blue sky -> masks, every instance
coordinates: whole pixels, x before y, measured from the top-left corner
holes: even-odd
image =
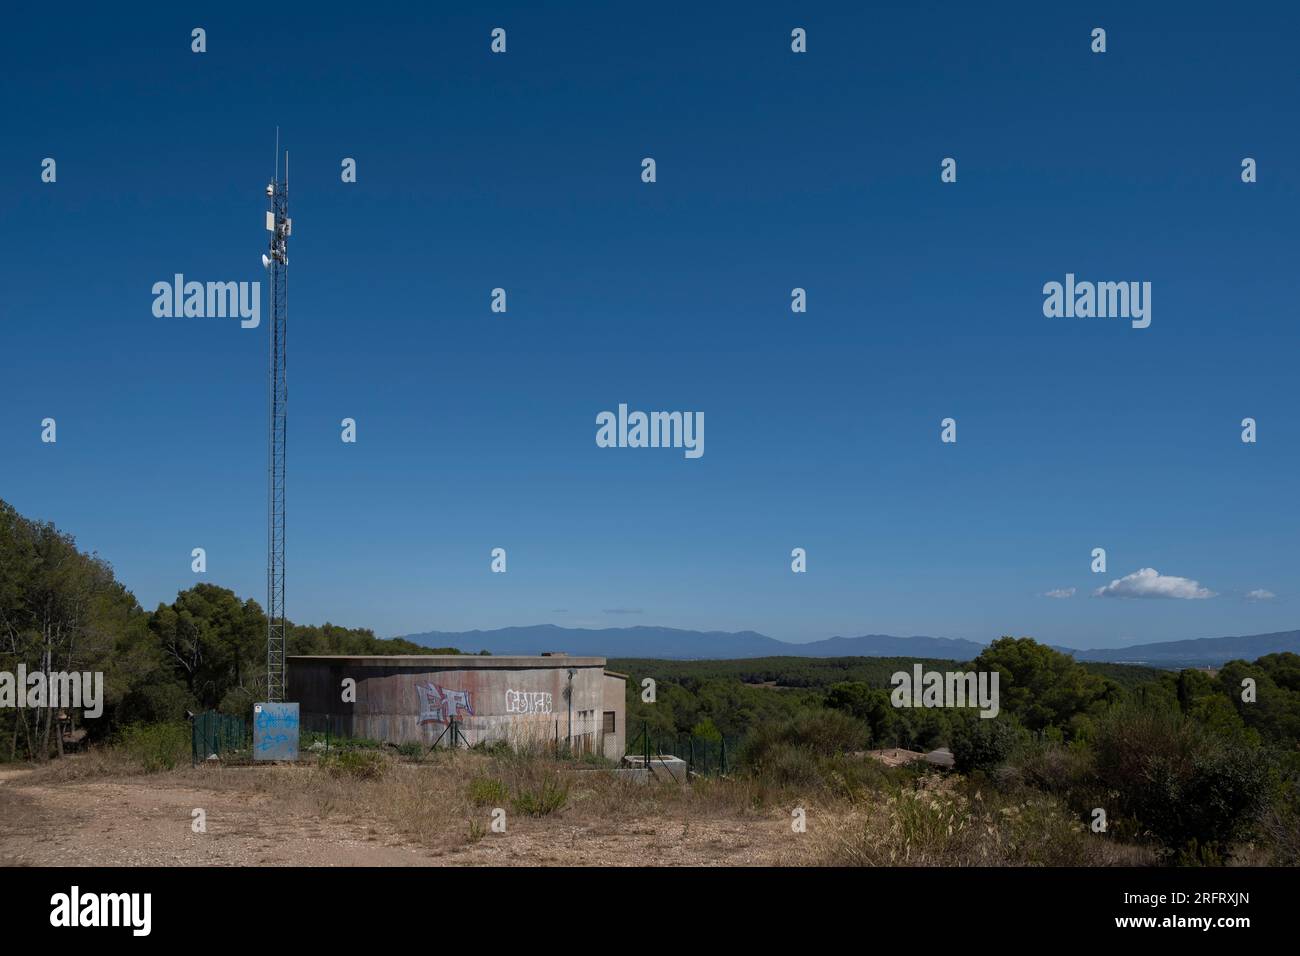
[[[193,584],[190,549],[206,548],[209,580],[265,601],[266,331],[215,318],[155,318],[151,286],[178,273],[200,281],[262,281],[263,218],[277,123],[291,159],[288,613],[293,620],[373,627],[380,635],[538,623],[752,629],[791,641],[873,632],[990,639],[1006,632],[1084,648],[1297,627],[1297,244],[1299,153],[1293,8],[1108,4],[743,5],[623,5],[175,6],[4,14],[0,360],[0,495],[28,516],[51,520],[106,558],[147,608]],[[1088,280],[1152,282],[1152,324],[1044,317],[1042,285],[1070,272]],[[706,453],[596,447],[595,415],[618,407],[705,412]],[[1144,568],[1198,581],[1207,599],[1092,597],[1095,589]],[[491,548],[507,548],[508,573],[489,573]],[[1107,548],[1108,574],[1089,572],[1092,548]],[[940,444],[940,419],[957,419],[957,444]],[[807,548],[808,573],[790,572],[791,548]],[[341,418],[358,420],[357,444],[339,441]],[[489,32],[507,29],[507,54],[489,53]],[[1089,52],[1092,27],[1107,28],[1107,53]],[[789,51],[794,26],[808,30],[808,54]],[[789,311],[794,286],[808,289],[808,313]],[[507,289],[508,313],[488,310],[493,287]],[[44,417],[58,420],[58,444],[40,443]],[[1243,185],[1239,164],[1255,157],[1260,181]],[[1240,442],[1245,416],[1258,419],[1259,442]],[[958,182],[940,183],[940,161],[957,159]],[[207,53],[189,52],[194,26],[207,29]],[[40,182],[42,158],[57,159],[57,183]],[[342,158],[357,159],[357,183],[340,182]],[[658,182],[640,182],[645,156],[656,158]]]

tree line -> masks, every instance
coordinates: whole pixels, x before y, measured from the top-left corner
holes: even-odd
[[[146,612],[101,556],[79,551],[73,537],[49,523],[26,518],[0,499],[0,672],[16,674],[21,664],[29,674],[96,672],[104,674],[103,715],[84,724],[91,740],[104,738],[125,724],[182,720],[187,712],[215,709],[245,715],[266,693],[266,617],[259,603],[213,584],[201,583],[179,593],[174,601]],[[414,654],[461,653],[452,648],[432,649],[401,639],[380,639],[370,629],[289,624],[286,630],[287,654]],[[0,708],[0,759],[44,759],[62,749],[58,709],[51,698],[44,706]]]
[[[891,676],[921,662],[927,671],[998,671],[1003,722],[1038,736],[1064,742],[1087,738],[1100,717],[1125,703],[1176,711],[1215,730],[1241,734],[1258,743],[1294,751],[1300,743],[1300,656],[1289,653],[1267,655],[1253,662],[1230,661],[1213,673],[1197,669],[1170,671],[1142,666],[1081,662],[1029,637],[997,639],[970,662],[900,658],[807,658],[785,657],[714,661],[610,660],[610,667],[630,674],[627,695],[628,726],[633,733],[648,725],[653,737],[666,739],[692,733],[697,726],[714,726],[726,737],[744,737],[763,723],[786,719],[812,708],[843,711],[863,723],[859,747],[927,748],[954,743],[970,714],[948,708],[900,709],[891,703]],[[648,676],[656,681],[656,702],[643,702],[641,681]],[[1253,693],[1245,695],[1245,680],[1253,681]]]

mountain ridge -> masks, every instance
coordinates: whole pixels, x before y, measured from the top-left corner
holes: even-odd
[[[433,631],[404,635],[406,640],[431,647],[456,647],[470,654],[484,649],[493,654],[535,655],[547,652],[611,658],[720,659],[785,656],[822,657],[907,657],[970,660],[988,645],[964,639],[868,634],[852,637],[839,636],[806,643],[785,642],[754,631],[704,631],[643,625],[603,628],[574,628],[545,624],[455,632]],[[1122,647],[1082,650],[1056,646],[1079,661],[1142,664],[1165,667],[1216,666],[1234,658],[1252,660],[1270,653],[1300,653],[1300,630],[1146,643]]]

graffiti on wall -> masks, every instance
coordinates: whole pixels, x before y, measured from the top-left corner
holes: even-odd
[[[505,696],[505,708],[507,714],[552,714],[552,694],[548,692],[533,692],[507,689]]]
[[[296,760],[298,756],[299,736],[299,703],[281,703],[266,702],[254,704],[254,760]]]
[[[474,716],[471,692],[464,690],[449,689],[433,683],[415,685],[420,701],[420,724],[437,723],[446,723],[462,714]]]

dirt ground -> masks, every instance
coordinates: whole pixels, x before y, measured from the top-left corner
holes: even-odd
[[[789,865],[799,856],[786,821],[774,815],[769,819],[671,819],[660,815],[609,820],[562,812],[541,819],[513,818],[505,834],[487,833],[473,842],[461,830],[423,841],[398,831],[377,814],[357,813],[354,804],[325,812],[303,799],[285,799],[266,792],[266,774],[293,774],[294,768],[264,767],[198,768],[148,775],[93,776],[65,781],[33,768],[0,768],[0,865],[197,866],[203,865],[412,866],[465,865]],[[194,809],[206,811],[206,834],[192,831]]]

